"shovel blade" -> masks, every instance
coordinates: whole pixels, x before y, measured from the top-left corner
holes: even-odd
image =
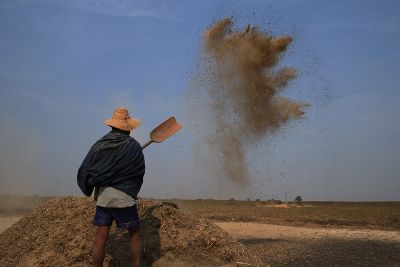
[[[153,142],[160,143],[164,141],[166,139],[173,135],[177,132],[182,128],[182,125],[177,122],[175,118],[176,117],[170,117],[165,121],[155,128],[150,134],[150,138]]]

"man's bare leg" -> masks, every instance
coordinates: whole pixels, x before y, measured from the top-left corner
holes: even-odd
[[[138,227],[134,228],[129,229],[130,243],[130,249],[132,260],[132,267],[140,267],[141,263],[142,250],[140,232],[140,228]]]
[[[106,242],[108,238],[110,227],[111,226],[98,226],[96,236],[94,248],[93,253],[93,267],[102,267],[105,255],[105,248]]]

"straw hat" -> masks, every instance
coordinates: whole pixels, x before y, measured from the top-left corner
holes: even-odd
[[[125,108],[118,108],[113,111],[113,113],[112,118],[103,121],[104,124],[117,128],[124,131],[130,131],[140,125],[140,120],[136,119],[130,117],[128,110]]]

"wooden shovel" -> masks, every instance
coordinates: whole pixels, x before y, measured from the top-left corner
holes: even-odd
[[[175,118],[176,117],[171,117],[169,118],[154,129],[152,131],[150,134],[150,140],[146,142],[146,143],[142,145],[142,149],[146,148],[149,145],[154,142],[159,143],[163,142],[165,140],[176,133],[177,132],[182,128],[182,125],[177,122]]]

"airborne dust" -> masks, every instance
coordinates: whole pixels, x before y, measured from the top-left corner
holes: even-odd
[[[281,95],[288,83],[295,78],[297,73],[295,69],[286,67],[277,68],[280,58],[292,41],[292,37],[286,36],[273,37],[249,25],[243,30],[234,30],[232,19],[227,18],[212,25],[203,35],[202,59],[198,71],[195,76],[191,102],[197,102],[198,109],[194,114],[193,118],[206,142],[219,174],[238,184],[245,185],[249,183],[249,172],[245,154],[247,147],[273,133],[290,119],[300,118],[304,113],[305,103],[294,101]]]

